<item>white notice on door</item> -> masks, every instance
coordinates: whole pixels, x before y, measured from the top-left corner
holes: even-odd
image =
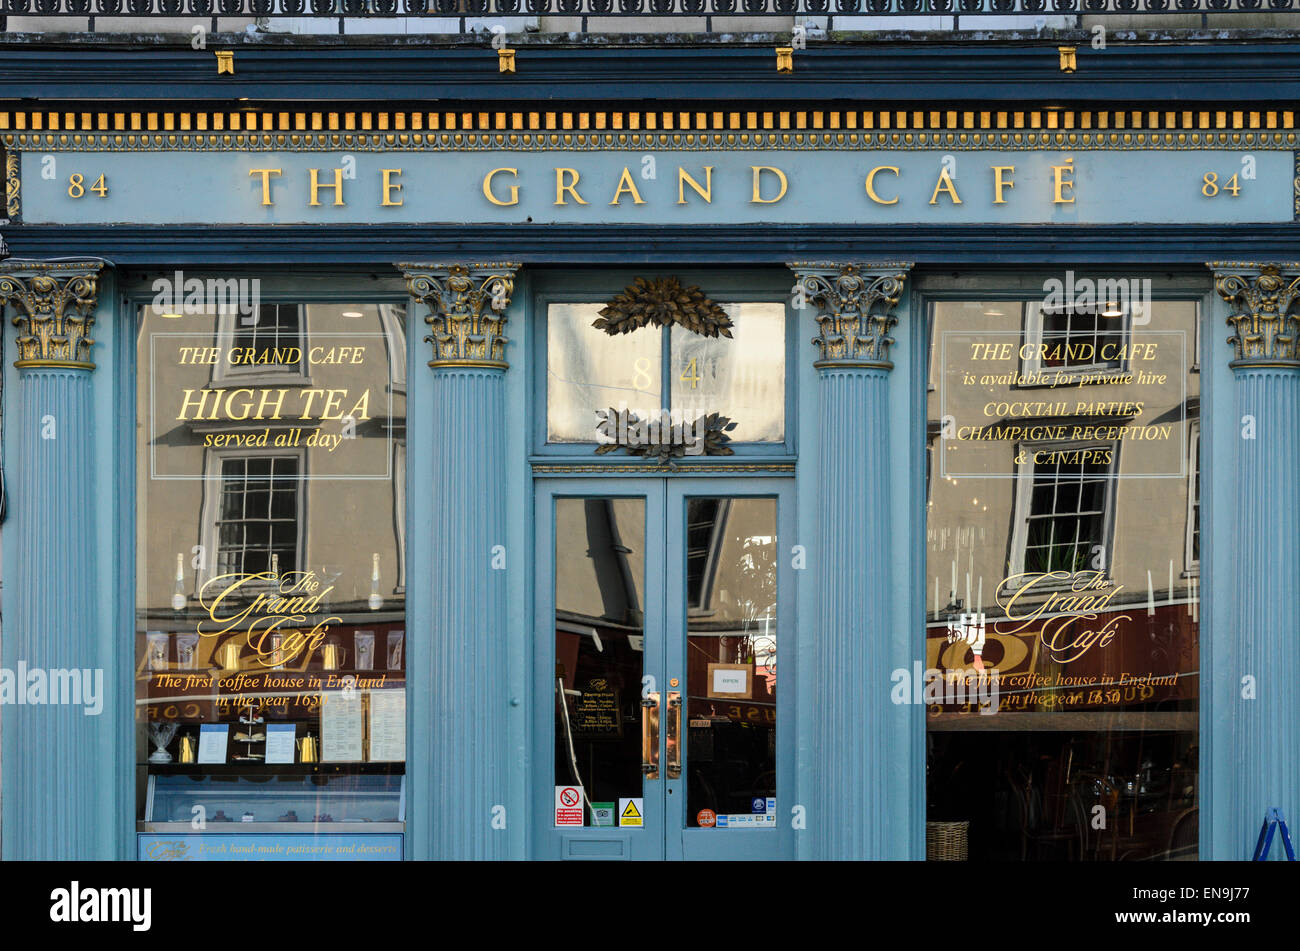
[[[748,694],[747,682],[748,670],[731,668],[716,667],[712,670],[713,680],[713,694]]]

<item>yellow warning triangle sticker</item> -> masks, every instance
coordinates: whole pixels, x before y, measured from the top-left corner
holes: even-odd
[[[628,800],[627,806],[623,811],[620,818],[640,818],[641,815],[637,809],[633,800]]]

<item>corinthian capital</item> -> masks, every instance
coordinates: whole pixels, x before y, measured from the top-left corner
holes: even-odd
[[[1235,357],[1230,365],[1234,367],[1267,366],[1300,366],[1300,263],[1294,262],[1211,262],[1207,265],[1213,270],[1216,290],[1233,309],[1226,321],[1235,331],[1228,341],[1234,346]]]
[[[55,367],[94,370],[90,352],[95,340],[90,336],[97,299],[97,283],[102,264],[98,260],[66,263],[17,263],[0,264],[0,304],[11,306],[18,312],[12,321],[18,329],[16,367]]]
[[[819,357],[815,364],[818,368],[852,366],[892,369],[888,348],[895,342],[888,332],[899,320],[893,312],[902,294],[911,262],[859,263],[821,262],[795,262],[788,265],[797,275],[795,297],[816,307],[819,335],[811,341],[819,348]]]
[[[401,263],[397,265],[404,273],[410,295],[424,303],[430,312],[425,321],[431,326],[431,334],[424,339],[433,344],[433,357],[429,366],[507,368],[505,357],[505,313],[513,292],[513,278],[519,263],[503,262],[464,265],[460,264],[423,264]]]

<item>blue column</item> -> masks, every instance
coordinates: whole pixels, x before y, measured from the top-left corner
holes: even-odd
[[[400,264],[412,297],[427,308],[433,348],[432,525],[413,525],[413,531],[430,533],[431,622],[427,629],[413,628],[411,784],[407,809],[412,831],[411,854],[416,858],[459,860],[504,858],[508,841],[502,825],[507,779],[509,682],[506,657],[505,514],[506,497],[505,326],[516,263],[473,265]]]
[[[1212,262],[1217,293],[1228,304],[1227,322],[1232,329],[1232,413],[1218,446],[1233,445],[1232,463],[1207,470],[1231,481],[1230,539],[1219,533],[1206,540],[1209,551],[1225,541],[1230,560],[1215,552],[1216,571],[1205,587],[1209,600],[1225,608],[1215,614],[1226,621],[1202,638],[1203,671],[1208,659],[1212,677],[1203,679],[1202,732],[1209,755],[1202,762],[1203,786],[1213,787],[1212,811],[1202,822],[1202,858],[1249,859],[1268,807],[1279,806],[1294,829],[1300,820],[1300,617],[1295,605],[1300,558],[1300,495],[1295,486],[1300,457],[1300,264],[1256,264]]]
[[[60,860],[96,858],[94,843],[100,839],[96,761],[105,755],[96,717],[85,714],[83,679],[98,677],[100,695],[115,682],[99,665],[94,588],[96,582],[93,498],[92,331],[100,266],[99,262],[0,264],[0,301],[15,315],[18,381],[8,416],[10,452],[6,459],[10,519],[5,531],[17,533],[6,568],[3,668],[15,673],[13,702],[3,708],[3,849],[5,858]]]
[[[814,307],[817,384],[816,482],[821,498],[809,566],[815,574],[812,639],[810,685],[816,692],[815,702],[801,702],[800,711],[810,718],[812,775],[800,787],[808,802],[807,829],[813,847],[800,854],[822,860],[902,858],[907,854],[908,824],[895,810],[909,790],[909,713],[890,702],[890,672],[898,653],[891,645],[901,636],[920,641],[921,631],[896,631],[891,621],[891,602],[908,598],[891,591],[891,508],[910,498],[904,485],[891,492],[892,479],[889,394],[891,330],[910,264],[816,264],[791,264],[798,278],[795,292]]]

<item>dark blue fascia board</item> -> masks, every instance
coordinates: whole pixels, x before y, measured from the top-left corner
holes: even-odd
[[[50,103],[91,103],[115,100],[229,102],[245,97],[254,102],[400,103],[457,100],[529,104],[655,100],[709,100],[719,102],[886,101],[918,103],[1017,102],[1295,103],[1300,97],[1300,42],[1295,34],[1205,34],[1202,39],[1127,40],[1113,32],[1104,51],[1090,48],[1091,34],[1071,30],[1028,39],[948,34],[922,41],[859,36],[814,43],[795,54],[793,74],[777,74],[773,46],[789,41],[773,34],[766,41],[616,46],[612,43],[565,45],[519,38],[516,74],[502,74],[487,39],[397,38],[378,44],[353,37],[274,38],[211,34],[205,51],[155,37],[36,42],[27,34],[0,34],[0,99],[30,99]],[[1057,45],[1077,45],[1078,69],[1073,75],[1060,72]],[[235,74],[217,76],[213,50],[234,49]]]
[[[1208,260],[1300,260],[1300,227],[1289,224],[1257,225],[991,226],[857,226],[789,225],[674,227],[551,225],[467,226],[268,226],[264,227],[23,225],[4,228],[13,257],[50,259],[98,255],[120,266],[325,267],[343,265],[383,267],[403,259],[517,260],[527,264],[706,264],[721,265],[776,264],[802,259],[902,259],[935,266],[1022,267],[1028,265],[1122,264],[1132,266],[1201,267]]]

